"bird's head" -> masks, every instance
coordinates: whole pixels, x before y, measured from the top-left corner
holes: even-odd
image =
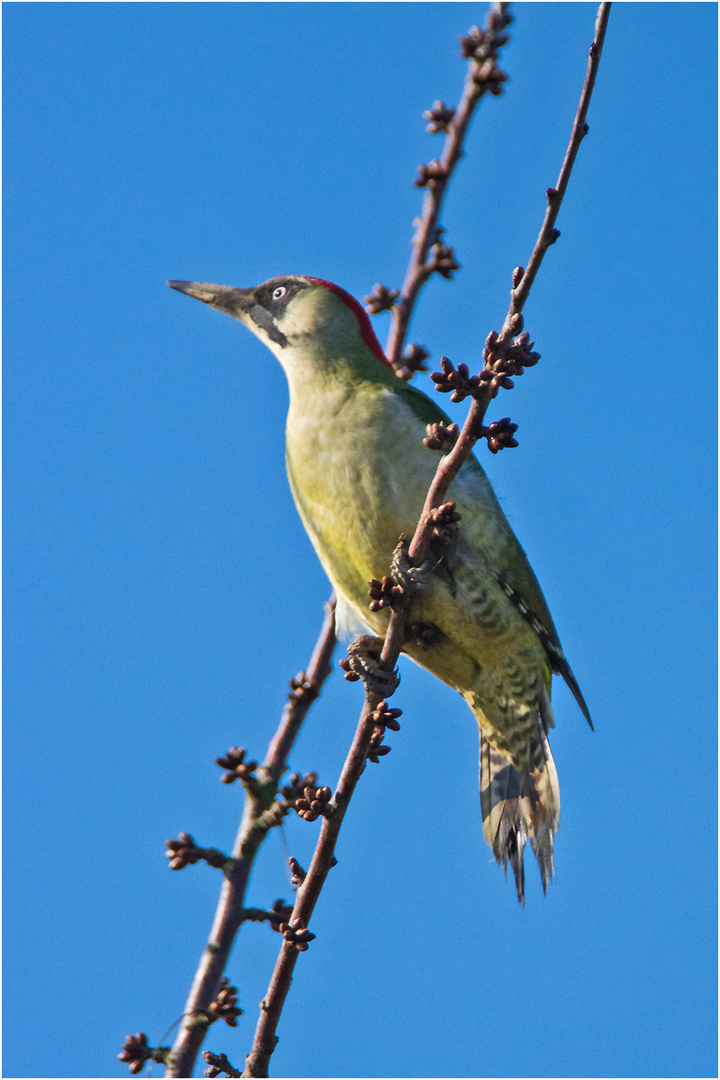
[[[201,301],[237,319],[261,340],[288,369],[291,357],[298,355],[328,360],[354,353],[367,355],[368,350],[378,361],[390,368],[367,314],[359,302],[342,288],[322,279],[304,276],[278,276],[250,289],[188,281],[168,281],[169,286]]]

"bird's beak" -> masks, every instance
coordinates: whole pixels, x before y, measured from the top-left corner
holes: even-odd
[[[255,288],[245,289],[222,285],[189,281],[168,281],[167,284],[174,289],[199,300],[220,311],[236,319],[264,342],[272,350],[277,347],[283,348],[287,345],[288,339],[277,326],[271,313],[257,300]]]
[[[254,289],[242,289],[224,285],[186,281],[173,280],[167,282],[168,286],[174,289],[220,310],[237,317],[242,313],[247,313],[252,305]]]

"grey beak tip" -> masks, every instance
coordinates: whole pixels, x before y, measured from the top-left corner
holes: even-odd
[[[225,287],[212,284],[193,281],[173,280],[166,282],[170,287],[190,297],[212,306],[217,306],[218,301],[225,290]]]

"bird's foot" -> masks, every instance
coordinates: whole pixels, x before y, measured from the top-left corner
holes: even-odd
[[[405,593],[410,593],[416,590],[422,590],[428,587],[430,577],[441,561],[431,552],[420,565],[412,566],[409,560],[409,544],[407,540],[402,538],[396,547],[393,553],[391,564],[391,574],[396,584],[400,586]]]
[[[384,643],[384,639],[368,635],[362,635],[349,645],[347,660],[340,662],[340,666],[346,671],[346,678],[353,680],[362,679],[368,687],[384,697],[392,695],[398,687],[400,679],[397,669],[390,671],[381,665],[381,656]]]

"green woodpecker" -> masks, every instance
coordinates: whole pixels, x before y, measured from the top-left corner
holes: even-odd
[[[286,454],[288,476],[299,514],[337,596],[338,633],[370,630],[383,636],[388,623],[389,610],[369,611],[368,583],[387,574],[400,536],[412,536],[438,462],[438,454],[423,444],[427,424],[450,421],[429,397],[394,374],[362,306],[342,288],[311,276],[281,276],[249,289],[185,281],[168,282],[174,288],[239,320],[269,348],[283,366],[289,385]],[[471,455],[451,485],[447,498],[455,502],[461,518],[458,535],[424,589],[413,592],[407,623],[411,630],[403,652],[461,694],[475,715],[480,730],[480,787],[484,834],[499,863],[513,867],[520,901],[524,899],[523,849],[528,838],[538,861],[544,889],[553,873],[553,837],[559,822],[559,786],[547,735],[553,721],[550,698],[552,672],[563,676],[589,722],[589,713],[562,649],[541,589],[478,460]]]

